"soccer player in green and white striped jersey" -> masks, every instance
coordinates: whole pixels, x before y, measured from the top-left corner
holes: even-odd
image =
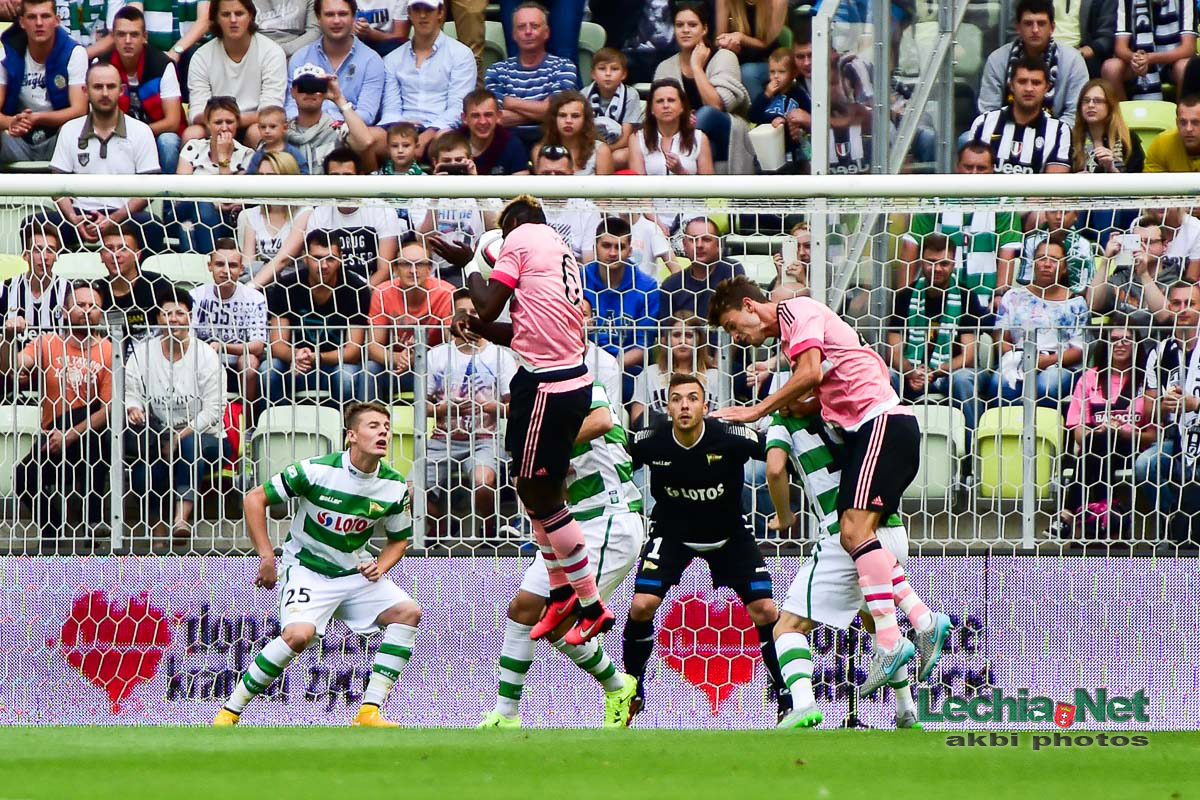
[[[214,726],[236,726],[246,705],[278,678],[289,663],[325,632],[328,621],[336,615],[354,632],[365,635],[384,629],[384,636],[373,663],[372,674],[353,725],[371,727],[397,727],[381,716],[379,709],[411,655],[421,615],[419,605],[385,575],[404,554],[412,534],[411,502],[404,476],[383,462],[391,439],[389,409],[377,403],[353,403],[345,410],[347,450],[294,463],[248,494],[244,502],[247,529],[261,560],[255,585],[273,589],[278,580],[274,552],[266,531],[267,507],[298,499],[300,508],[291,523],[281,561],[283,576],[280,588],[280,635],[261,649],[214,720]],[[388,540],[375,560],[366,549],[367,541],[381,524]]]
[[[845,630],[859,614],[866,629],[874,635],[873,617],[865,611],[865,602],[853,560],[840,543],[837,497],[841,476],[839,460],[842,443],[837,433],[822,422],[816,402],[803,399],[789,407],[787,415],[773,414],[767,436],[767,480],[776,514],[767,525],[772,530],[788,530],[796,520],[791,508],[787,466],[789,459],[804,488],[811,511],[817,516],[821,534],[810,556],[801,567],[789,589],[774,630],[775,645],[784,678],[792,693],[794,710],[779,723],[780,728],[814,727],[823,720],[812,690],[813,662],[807,634],[820,623]],[[902,563],[907,556],[908,538],[900,516],[894,513],[882,521],[877,531],[878,540]],[[919,728],[907,675],[898,675],[890,684],[897,696],[896,728]]]
[[[566,487],[571,512],[583,529],[590,562],[595,565],[599,594],[604,601],[619,587],[637,559],[645,539],[641,493],[633,482],[631,461],[625,447],[627,435],[601,384],[592,386],[592,405],[574,445]],[[519,705],[526,673],[530,667],[538,644],[528,637],[533,625],[541,618],[550,594],[549,577],[543,554],[539,552],[525,573],[520,590],[510,604],[499,665],[499,683],[496,707],[485,714],[479,728],[520,728]],[[637,681],[621,672],[601,648],[601,636],[575,647],[562,639],[574,620],[569,618],[549,635],[552,645],[600,682],[605,692],[604,727],[626,727]]]

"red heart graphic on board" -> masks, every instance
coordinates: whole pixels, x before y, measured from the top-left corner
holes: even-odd
[[[62,626],[59,649],[69,663],[89,681],[107,694],[114,714],[121,712],[121,704],[131,693],[136,686],[153,678],[157,672],[160,660],[171,640],[169,622],[164,613],[148,604],[146,592],[129,599],[124,608],[109,602],[103,591],[92,591],[78,597],[73,603],[71,614]],[[47,645],[55,646],[52,639]]]
[[[740,685],[752,681],[756,663],[761,657],[757,632],[744,607],[740,603],[718,600],[709,605],[699,593],[678,599],[668,612],[658,633],[657,640],[665,663],[706,694],[713,715],[717,714],[720,704]]]

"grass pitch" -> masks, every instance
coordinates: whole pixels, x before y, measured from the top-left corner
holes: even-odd
[[[1031,734],[1021,734],[1018,747],[948,747],[946,732],[758,731],[749,732],[540,730],[487,732],[441,729],[271,729],[247,727],[229,730],[165,728],[0,729],[0,800],[113,798],[161,800],[251,798],[345,800],[416,797],[545,800],[580,798],[728,799],[880,797],[956,798],[1154,798],[1178,800],[1199,797],[1200,734],[1152,734],[1146,747],[1051,747],[1033,751]],[[1071,730],[1072,738],[1088,732]]]

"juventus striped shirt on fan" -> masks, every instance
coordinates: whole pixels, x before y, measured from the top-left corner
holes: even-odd
[[[1050,165],[1061,165],[1070,169],[1072,148],[1070,126],[1050,116],[1043,109],[1029,125],[1017,124],[1012,115],[1012,106],[1005,106],[976,117],[969,130],[967,140],[983,142],[992,149],[995,173],[1040,174]]]
[[[584,321],[581,306],[583,295],[581,274],[573,253],[554,229],[545,224],[523,224],[506,236],[502,248],[490,277],[515,290],[510,308],[513,331],[511,347],[527,370],[542,371],[575,367],[583,363],[585,354]],[[558,390],[566,391],[591,385],[591,377],[585,376]]]
[[[626,449],[627,434],[619,419],[619,411],[612,410],[606,390],[599,384],[593,384],[591,410],[598,408],[609,408],[613,416],[614,427],[603,436],[575,446],[572,452],[567,486],[568,500],[575,519],[582,522],[600,517],[606,513],[625,512],[640,512],[642,508],[642,494],[633,481],[632,459]]]
[[[291,523],[283,549],[284,562],[297,563],[319,574],[333,578],[355,574],[359,564],[373,558],[363,549],[381,521],[389,541],[407,540],[412,534],[411,504],[404,476],[382,461],[374,474],[363,473],[352,465],[348,450],[294,463],[270,479],[263,487],[269,503],[275,505],[294,499],[299,499],[299,508]]]
[[[824,377],[813,391],[822,404],[822,415],[826,421],[849,431],[855,431],[863,424],[899,406],[899,399],[891,384],[890,374],[883,359],[873,350],[862,343],[856,331],[824,305],[808,297],[798,297],[777,304],[782,351],[790,363],[807,350],[817,348],[821,354]]]
[[[22,340],[31,339],[38,334],[56,332],[64,322],[67,299],[70,292],[70,282],[64,277],[52,277],[39,296],[35,297],[31,286],[32,278],[28,272],[12,278],[0,285],[0,321],[22,316],[27,322],[27,331]]]

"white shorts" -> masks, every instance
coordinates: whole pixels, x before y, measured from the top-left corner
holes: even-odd
[[[828,535],[819,539],[812,553],[802,565],[789,588],[782,607],[783,611],[840,629],[847,629],[862,608],[866,606],[854,561],[841,544],[838,535]],[[902,563],[906,560],[908,552],[908,539],[905,527],[879,528],[876,535],[881,544]]]
[[[599,592],[602,599],[606,601],[621,584],[636,562],[645,541],[645,529],[641,514],[630,512],[621,512],[581,522],[588,548],[589,561],[596,573]],[[542,597],[549,597],[549,576],[540,551],[524,574],[520,589]]]
[[[335,578],[326,577],[298,564],[286,565],[280,585],[280,629],[294,623],[308,623],[314,625],[318,636],[323,636],[330,619],[335,617],[341,620],[356,634],[369,634],[380,630],[375,621],[381,613],[399,604],[411,601],[411,597],[386,576],[373,583],[358,574]]]

